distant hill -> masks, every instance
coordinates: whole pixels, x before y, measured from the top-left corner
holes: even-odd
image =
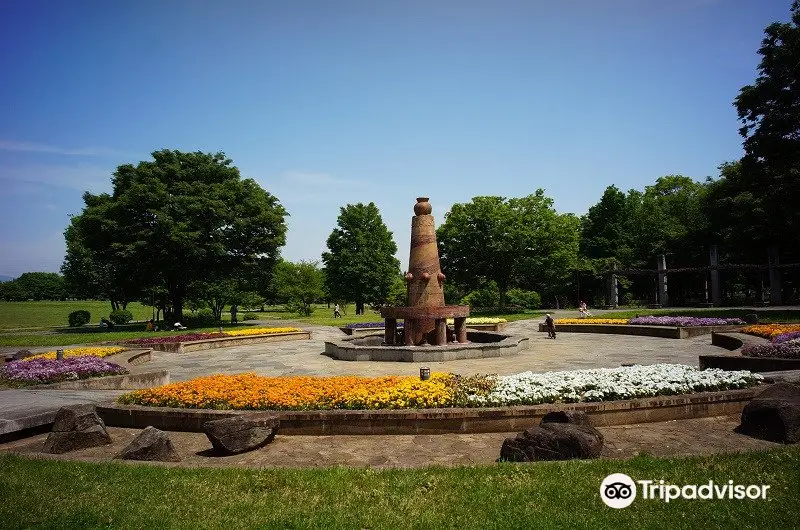
[[[4,282],[13,280],[14,278],[9,276],[1,275],[0,276],[0,282]]]

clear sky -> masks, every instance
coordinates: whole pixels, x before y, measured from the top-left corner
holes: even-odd
[[[243,172],[279,198],[289,212],[286,260],[318,260],[343,204],[375,201],[398,244],[400,261],[407,264],[411,211],[417,196],[430,196],[438,224],[452,204],[480,195],[523,196],[543,187],[559,212],[585,213],[608,185],[640,189],[666,174],[682,174],[700,180],[717,175],[718,164],[742,156],[734,99],[740,87],[754,82],[763,30],[770,22],[788,20],[791,0],[473,0],[95,1],[0,0],[0,275],[16,276],[25,271],[58,271],[64,256],[63,230],[82,207],[81,193],[111,191],[111,173],[117,165],[149,159],[152,151],[164,148],[226,153]]]

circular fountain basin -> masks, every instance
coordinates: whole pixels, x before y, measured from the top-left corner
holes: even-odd
[[[492,332],[471,330],[467,332],[468,343],[460,343],[454,342],[438,346],[424,345],[420,346],[384,345],[384,333],[378,333],[357,337],[350,337],[325,342],[325,354],[336,359],[351,361],[435,362],[441,362],[454,360],[497,357],[513,355],[528,348],[530,340],[526,337]]]

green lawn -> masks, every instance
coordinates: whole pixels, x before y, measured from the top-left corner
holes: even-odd
[[[78,310],[88,310],[91,315],[91,322],[99,323],[101,318],[108,317],[112,309],[109,301],[91,301],[40,301],[18,302],[0,301],[0,330],[4,330],[24,328],[47,328],[68,326],[68,315],[72,312]],[[134,320],[149,320],[152,316],[152,308],[137,302],[128,304],[127,309],[133,314]]]
[[[628,461],[599,460],[408,470],[380,470],[342,468],[293,470],[182,468],[114,463],[94,464],[0,456],[0,489],[3,493],[0,514],[3,528],[530,528],[654,528],[791,528],[800,517],[800,448],[788,447],[769,451],[729,455],[664,459],[641,456]],[[769,484],[767,500],[675,500],[668,502],[641,499],[640,493],[630,507],[617,510],[604,506],[599,496],[600,482],[610,473],[626,473],[635,480],[660,480],[677,485],[709,483]]]

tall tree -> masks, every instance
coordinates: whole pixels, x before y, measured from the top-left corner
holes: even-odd
[[[442,267],[450,280],[467,289],[473,289],[486,282],[494,280],[500,292],[500,305],[505,305],[505,293],[514,286],[539,291],[552,299],[567,295],[578,252],[578,219],[570,214],[559,215],[552,206],[552,199],[545,196],[540,188],[535,194],[525,197],[508,199],[496,196],[475,196],[470,203],[454,204],[437,230]]]
[[[791,22],[770,24],[765,30],[765,36],[758,51],[761,59],[755,84],[742,87],[734,102],[742,125],[740,132],[744,139],[743,144],[745,153],[739,175],[729,175],[742,180],[731,184],[734,192],[747,196],[756,203],[755,210],[762,212],[764,225],[760,227],[769,245],[797,248],[800,243],[800,215],[796,206],[800,201],[800,0],[795,0],[791,5]]]
[[[336,300],[356,302],[356,313],[363,313],[365,303],[382,303],[387,300],[392,284],[399,271],[399,262],[396,258],[397,247],[375,204],[371,202],[365,206],[363,203],[349,204],[341,208],[336,227],[329,236],[327,242],[328,251],[321,254],[325,267],[327,285],[332,297]]]
[[[287,214],[277,199],[251,179],[242,179],[238,170],[223,153],[210,154],[163,150],[152,153],[153,160],[119,166],[113,175],[113,194],[84,194],[85,210],[71,221],[76,233],[70,235],[89,252],[92,259],[107,267],[110,281],[136,285],[144,292],[166,291],[165,318],[181,320],[184,302],[192,285],[234,276],[239,270],[271,271],[279,256],[279,248],[284,244],[286,228],[284,218]]]
[[[321,299],[325,293],[324,287],[325,275],[323,271],[319,269],[317,261],[311,262],[301,261],[297,263],[282,261],[277,264],[274,275],[275,289],[279,296],[287,301],[287,305],[293,308],[301,314],[308,316],[313,313],[312,304]]]

